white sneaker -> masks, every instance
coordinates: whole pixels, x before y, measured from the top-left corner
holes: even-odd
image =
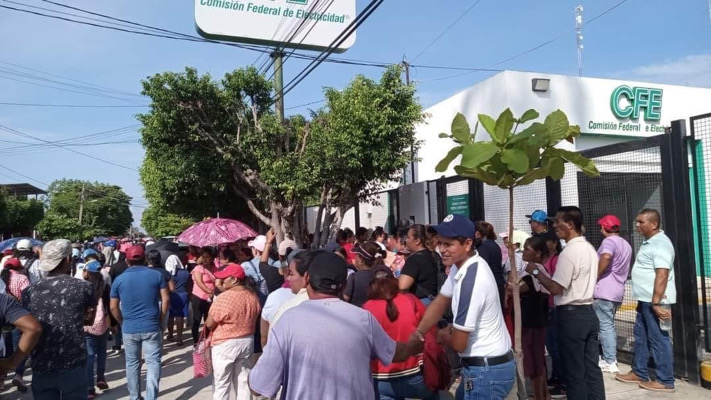
[[[598,364],[598,365],[603,372],[607,372],[607,371],[609,368],[610,364],[609,364],[604,360],[601,357]]]
[[[618,367],[616,362],[614,362],[608,364],[608,368],[606,372],[613,374],[618,374],[620,371]]]

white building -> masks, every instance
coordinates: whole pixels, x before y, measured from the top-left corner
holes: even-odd
[[[439,216],[433,191],[435,179],[454,176],[453,166],[459,164],[456,159],[445,174],[435,173],[435,166],[455,144],[450,140],[437,137],[442,132],[449,133],[452,120],[458,112],[464,114],[473,129],[479,114],[487,114],[495,118],[506,108],[510,108],[516,117],[530,108],[540,112],[540,123],[550,112],[560,109],[566,113],[571,124],[580,125],[582,135],[572,144],[565,142],[568,149],[578,151],[663,133],[673,120],[684,119],[711,111],[711,89],[656,84],[639,82],[511,71],[504,71],[428,108],[426,121],[416,128],[416,137],[421,143],[418,159],[414,166],[414,184],[393,189],[378,196],[380,205],[361,204],[358,208],[358,222],[355,208],[347,213],[343,226],[354,228],[357,222],[364,227],[386,226],[392,229],[394,224],[419,223],[437,223]],[[525,215],[536,209],[545,209],[536,193],[545,193],[545,183],[542,181],[518,190],[516,197],[516,225],[527,229]],[[500,215],[507,215],[508,195],[502,190],[484,185],[487,220],[497,226],[508,222]],[[447,184],[447,206],[444,211],[468,212],[468,186],[466,182]],[[623,167],[601,161],[597,167],[604,172],[610,172]],[[658,162],[646,166],[638,166],[640,172],[657,174]],[[566,194],[575,191],[563,190],[563,203],[576,204],[577,198],[566,198]],[[569,169],[562,185],[576,185]],[[479,128],[476,140],[489,140],[486,130]],[[309,228],[312,229],[315,211],[309,214]]]

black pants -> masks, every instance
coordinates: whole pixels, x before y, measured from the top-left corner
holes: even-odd
[[[589,306],[557,306],[560,360],[569,399],[581,400],[592,399],[605,399],[604,383],[601,371],[599,367],[599,322],[593,308]]]
[[[200,326],[201,322],[207,319],[208,314],[210,307],[212,303],[201,299],[196,296],[192,295],[190,297],[191,306],[193,314],[193,319],[191,331],[194,343],[198,342],[200,335]]]

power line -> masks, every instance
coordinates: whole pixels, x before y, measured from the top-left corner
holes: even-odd
[[[550,44],[567,35],[571,32],[575,32],[575,27],[572,28],[542,43],[530,48],[510,57],[490,65],[489,67],[494,67],[523,56],[524,56]],[[587,24],[589,24],[613,11],[625,3],[630,0],[622,0],[600,13],[588,20]]]
[[[107,138],[115,138],[118,136],[124,135],[128,133],[133,133],[142,125],[138,124],[96,133],[72,137],[58,141],[48,142],[51,144],[30,144],[26,142],[22,142],[23,146],[19,146],[8,148],[3,150],[3,154],[12,153],[11,149],[17,151],[17,149],[32,148],[32,150],[47,148],[52,148],[55,144],[62,145],[73,145],[84,141],[85,144],[87,140],[97,140]]]
[[[138,170],[134,168],[103,159],[71,149],[59,144],[41,139],[31,135],[0,125],[0,130],[5,131],[14,135],[32,139],[58,147],[66,150],[83,156],[89,158],[108,164],[113,165],[125,169],[133,171],[138,172]]]
[[[0,76],[0,79],[4,79],[12,81],[17,82],[23,83],[35,86],[42,87],[68,92],[99,97],[109,98],[124,101],[131,102],[132,100],[117,97],[103,94],[70,89],[38,83],[15,78],[11,77],[12,73],[11,76]],[[7,74],[7,72],[0,71],[0,74]]]
[[[434,39],[421,51],[415,57],[412,61],[415,61],[430,48],[462,19],[477,5],[478,5],[481,0],[477,0],[463,13],[456,19],[443,31]]]
[[[317,67],[360,26],[364,21],[368,19],[371,14],[381,5],[384,0],[372,0],[361,13],[357,15],[355,19],[333,40],[329,46],[318,55],[314,61],[313,61],[284,87],[281,92],[276,94],[275,98],[282,97],[292,90]]]
[[[149,107],[149,105],[100,105],[78,104],[53,104],[31,103],[0,102],[0,105],[9,106],[34,107],[45,107],[68,108],[140,108]]]
[[[302,104],[286,108],[285,110],[289,110],[303,107],[315,104],[323,103],[327,101],[325,100],[317,100],[319,101],[314,101],[307,103]]]

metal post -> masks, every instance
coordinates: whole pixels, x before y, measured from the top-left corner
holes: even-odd
[[[660,154],[662,162],[663,196],[662,226],[674,245],[676,252],[674,267],[677,293],[677,301],[672,312],[673,330],[673,350],[675,374],[687,378],[693,383],[699,384],[699,362],[697,350],[699,335],[696,324],[698,320],[698,302],[693,233],[688,156],[685,120],[672,121],[672,130],[670,134],[665,134],[660,150]]]
[[[283,76],[283,59],[284,53],[277,50],[270,55],[274,60],[273,67],[274,65],[274,84],[276,96],[275,101],[275,109],[278,119],[283,122],[284,120]]]
[[[415,171],[414,160],[415,156],[414,151],[414,145],[411,145],[411,156],[410,167],[411,179],[410,183],[415,183]],[[405,70],[406,84],[409,86],[411,82],[410,79],[410,65],[407,60],[403,60],[402,64]],[[406,185],[407,183],[405,180],[404,182]]]
[[[583,41],[582,29],[583,25],[583,19],[582,15],[583,11],[583,5],[578,5],[575,10],[576,22],[577,51],[578,63],[578,70],[579,76],[583,75]]]
[[[85,196],[85,184],[83,184],[81,193],[80,198],[80,202],[79,215],[78,219],[79,225],[81,225],[83,221],[83,215]]]

